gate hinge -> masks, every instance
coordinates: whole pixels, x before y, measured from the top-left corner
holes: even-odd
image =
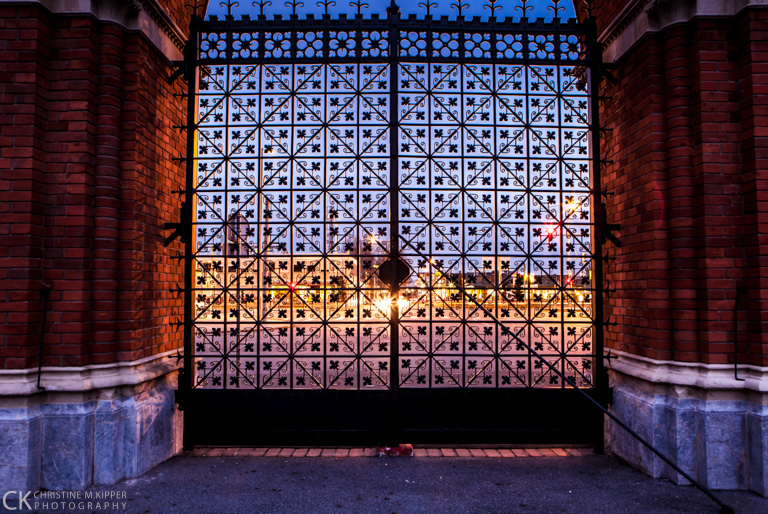
[[[602,71],[601,69],[601,73],[602,77],[606,78],[613,86],[617,85],[618,81],[614,74],[607,70],[604,64]]]
[[[614,396],[614,388],[612,387],[608,387],[605,389],[604,396],[604,406],[608,406],[613,404]]]
[[[168,230],[172,230],[171,234],[164,240],[164,246],[166,247],[178,237],[182,243],[186,243],[186,239],[183,228],[188,219],[187,214],[187,206],[186,202],[182,202],[180,212],[180,216],[181,220],[178,222],[166,222],[164,225],[164,229]]]
[[[184,367],[178,369],[178,388],[174,392],[174,399],[176,404],[178,405],[179,411],[183,411],[188,397],[189,383],[186,375],[186,371]]]
[[[614,85],[618,84],[618,80],[612,71],[618,69],[616,63],[608,62],[601,62],[599,71],[601,77],[606,79]]]
[[[607,218],[605,213],[606,209],[606,205],[603,201],[601,204],[601,222],[603,230],[603,243],[609,240],[617,247],[621,247],[621,243],[617,236],[613,232],[621,230],[621,224],[617,223],[608,223]]]
[[[168,83],[173,84],[178,78],[182,77],[186,80],[188,80],[188,75],[187,63],[183,60],[178,61],[172,61],[172,67],[176,69],[168,79]]]
[[[621,224],[617,223],[604,223],[604,238],[611,241],[616,247],[621,247],[622,245],[618,237],[612,232],[621,230]]]
[[[180,318],[176,318],[178,319],[174,322],[170,322],[169,325],[175,327],[177,330],[180,326],[181,328],[184,324],[184,323]]]

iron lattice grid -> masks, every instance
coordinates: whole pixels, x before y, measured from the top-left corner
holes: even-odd
[[[567,387],[538,357],[548,360],[581,387],[593,387],[597,351],[595,305],[593,195],[587,95],[575,69],[588,66],[584,27],[575,23],[400,19],[395,15],[387,19],[245,20],[208,21],[199,25],[199,87],[192,95],[195,114],[192,205],[192,236],[188,261],[194,274],[187,355],[193,388],[266,389],[367,389],[463,387]],[[376,267],[395,257],[409,264],[410,277],[401,285],[387,286]]]

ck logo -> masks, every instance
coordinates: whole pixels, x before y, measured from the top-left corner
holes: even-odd
[[[21,510],[23,505],[26,505],[26,508],[31,510],[31,506],[27,500],[32,493],[31,491],[27,491],[25,495],[22,491],[18,491],[18,507],[12,507],[9,503],[8,497],[17,491],[7,491],[3,496],[3,505],[5,509],[13,511],[16,510]],[[9,500],[12,505],[14,500],[14,499]]]

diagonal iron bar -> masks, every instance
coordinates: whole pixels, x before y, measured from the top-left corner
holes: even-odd
[[[684,471],[645,439],[603,406],[585,391],[578,386],[555,366],[545,359],[528,344],[521,339],[516,339],[533,355],[546,365],[550,370],[556,374],[567,384],[586,398],[612,420],[676,471],[720,506],[720,514],[735,514],[734,509],[722,501],[709,489]],[[507,330],[503,322],[476,300],[473,295],[469,294],[462,285],[455,281],[452,285],[461,292],[463,296],[477,306],[488,317],[503,330]],[[432,260],[410,242],[401,236],[398,237],[408,246],[437,272],[445,273],[435,265]]]

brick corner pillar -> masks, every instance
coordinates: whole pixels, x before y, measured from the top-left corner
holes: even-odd
[[[0,227],[0,495],[10,490],[81,489],[93,484],[110,484],[142,473],[181,450],[181,419],[174,402],[177,362],[168,356],[182,345],[181,334],[168,325],[182,314],[182,300],[169,291],[183,282],[183,268],[174,256],[182,250],[179,242],[165,249],[163,223],[177,220],[181,200],[171,192],[183,183],[184,169],[172,159],[185,153],[185,137],[176,127],[184,125],[185,103],[174,95],[185,91],[181,80],[169,84],[173,60],[181,59],[190,3],[177,0],[50,2],[0,0]],[[73,6],[92,11],[73,12]]]
[[[768,223],[768,8],[759,2],[677,0],[672,2],[626,0],[622,2],[597,1],[605,61],[615,64],[616,84],[604,83],[603,124],[612,130],[603,135],[602,145],[611,164],[604,170],[604,187],[614,194],[607,199],[608,222],[621,224],[621,248],[609,247],[605,278],[615,292],[605,300],[606,315],[618,323],[606,331],[606,345],[618,358],[611,363],[612,411],[705,485],[717,489],[748,489],[768,497]],[[610,450],[651,475],[683,482],[680,477],[616,425],[607,430]]]

